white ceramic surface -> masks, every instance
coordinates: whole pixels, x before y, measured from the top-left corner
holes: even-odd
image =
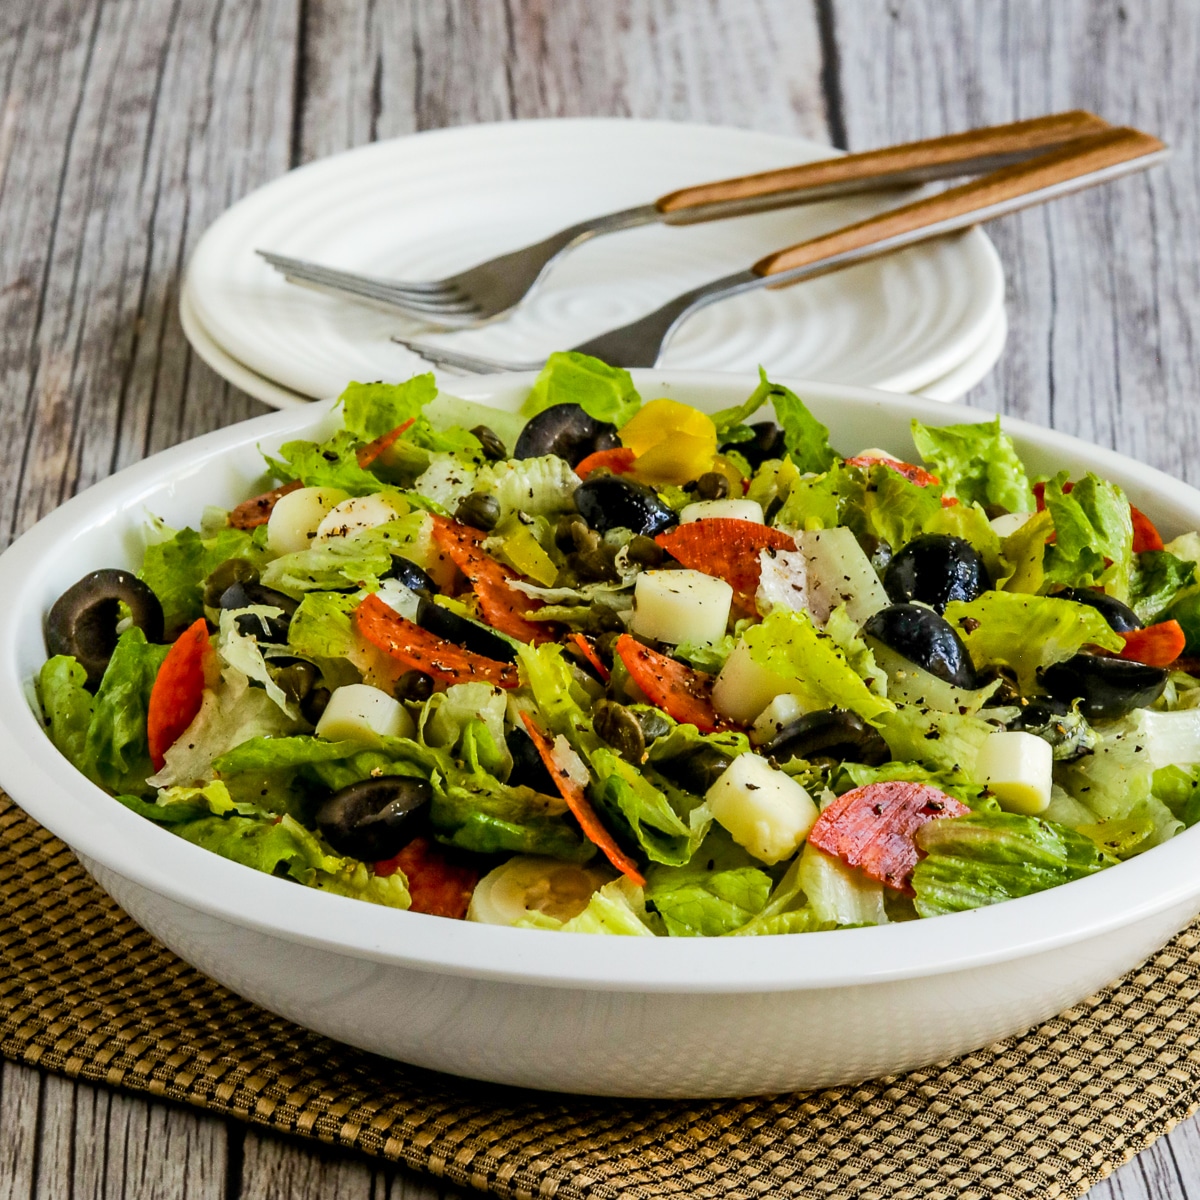
[[[186,284],[180,299],[181,324],[190,344],[203,361],[221,376],[248,394],[274,408],[280,409],[311,403],[311,398],[286,388],[249,369],[220,347],[200,322]],[[914,394],[950,403],[962,397],[988,374],[1002,353],[1007,338],[1008,324],[1005,308],[1000,306],[983,342],[971,355],[947,374],[926,384]],[[439,383],[454,392],[459,375],[438,370]]]
[[[288,390],[316,398],[337,394],[346,379],[401,379],[422,368],[420,360],[390,338],[420,329],[403,317],[289,284],[253,253],[257,246],[365,272],[413,279],[440,277],[585,217],[643,203],[686,184],[826,157],[831,149],[805,140],[721,127],[610,119],[513,122],[455,128],[365,146],[294,170],[235,204],[205,232],[189,266],[186,286],[195,316],[215,343],[242,366]],[[991,242],[977,229],[787,289],[760,290],[705,309],[686,324],[667,347],[663,366],[752,371],[761,362],[774,372],[911,392],[952,371],[984,343],[1003,304],[1003,271]],[[894,195],[862,197],[685,228],[653,226],[598,239],[567,256],[521,309],[505,321],[448,336],[465,349],[528,362],[645,313],[686,288],[746,267],[765,254],[900,202]]]
[[[25,701],[26,683],[43,661],[42,616],[65,587],[91,568],[136,563],[148,511],[176,525],[196,520],[205,503],[232,504],[261,483],[257,448],[332,426],[327,403],[258,418],[171,449],[102,482],[47,517],[0,557],[0,783],[29,813],[73,847],[93,874],[135,918],[182,956],[247,997],[320,1032],[416,1064],[500,1082],[571,1091],[667,1097],[736,1094],[828,1086],[917,1066],[1016,1032],[1078,1000],[1138,962],[1200,910],[1200,831],[1194,829],[1126,864],[1064,887],[982,910],[896,926],[760,939],[622,939],[481,926],[381,908],[309,890],[223,860],[132,814],[85,780],[53,749]],[[1169,537],[1200,525],[1200,494],[1157,471],[1059,434],[1010,420],[1007,426],[1033,471],[1092,469],[1120,484]],[[946,420],[938,403],[792,380],[846,451],[874,444],[911,457],[908,419]],[[671,394],[712,410],[742,399],[755,380],[656,370],[635,374],[642,395]],[[458,392],[506,408],[520,403],[530,377],[464,379]]]

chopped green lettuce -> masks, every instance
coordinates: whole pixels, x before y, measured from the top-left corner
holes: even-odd
[[[912,876],[916,910],[922,918],[971,909],[1030,894],[1093,874],[1116,863],[1117,859],[1098,848],[1091,839],[1072,830],[1035,817],[1003,813],[974,813],[964,816],[927,822],[917,834],[917,843],[926,855],[917,865]]]
[[[791,863],[771,893],[766,904],[757,915],[743,925],[731,931],[730,936],[769,936],[820,931],[836,928],[832,922],[820,919],[809,903],[799,881],[801,856],[797,856]]]
[[[880,731],[895,759],[922,764],[934,771],[947,773],[953,778],[969,777],[974,767],[980,746],[995,728],[986,721],[974,716],[944,712],[912,703],[898,703],[893,709],[874,718],[871,723]]]
[[[1196,562],[1183,560],[1166,551],[1146,551],[1136,555],[1130,584],[1129,603],[1139,618],[1146,624],[1152,623],[1177,599],[1182,599],[1180,594],[1196,582]]]
[[[1008,592],[1035,594],[1041,591],[1045,583],[1044,563],[1047,540],[1054,532],[1052,514],[1046,509],[1028,519],[1015,531],[1002,541],[1001,554],[1006,568],[996,580]]]
[[[877,782],[901,781],[928,784],[959,800],[975,811],[999,811],[998,803],[984,785],[965,780],[959,775],[946,771],[931,770],[913,762],[892,761],[876,767],[855,763],[843,763],[831,784],[836,794]]]
[[[884,466],[879,465],[870,467],[867,473],[869,481],[858,503],[851,502],[840,512],[841,520],[859,535],[865,534],[878,539],[897,551],[919,534],[928,531],[928,526],[943,512],[938,488],[918,486],[898,473]]]
[[[1188,828],[1200,821],[1200,771],[1195,765],[1189,768],[1173,764],[1155,770],[1152,777],[1152,795],[1169,809],[1172,814]]]
[[[275,476],[285,482],[298,481],[307,487],[327,487],[340,489],[352,495],[366,495],[384,490],[388,485],[376,475],[359,465],[357,455],[361,440],[352,432],[342,429],[323,444],[300,439],[281,445],[277,458],[264,454],[268,467]]]
[[[695,870],[685,867],[650,875],[647,882],[646,897],[661,916],[671,936],[719,936],[730,933],[744,925],[765,907],[772,885],[769,874],[755,867],[744,866],[725,870]]]
[[[340,396],[345,428],[363,442],[372,441],[395,429],[406,421],[420,416],[424,407],[436,398],[437,390],[434,374],[429,373],[415,376],[401,384],[351,382]]]
[[[594,419],[621,427],[640,409],[641,401],[629,372],[623,368],[611,367],[598,359],[572,351],[552,353],[533,386],[523,406],[524,415],[531,417],[549,407],[569,403],[578,404]]]
[[[1047,580],[1069,586],[1103,585],[1107,593],[1123,601],[1129,598],[1132,569],[1132,524],[1128,502],[1120,488],[1089,473],[1075,483],[1069,493],[1062,490],[1069,474],[1064,470],[1045,484],[1045,505],[1054,522],[1055,540],[1046,547],[1043,564]]]
[[[518,927],[552,930],[561,932],[629,936],[657,936],[650,926],[641,889],[623,876],[604,885],[593,894],[586,908],[575,917],[564,923],[544,913],[531,912],[516,923]]]
[[[852,866],[810,844],[806,844],[800,855],[797,880],[806,897],[808,905],[820,921],[835,926],[884,925],[889,920],[885,909],[883,885]]]
[[[1010,438],[1002,431],[998,417],[991,421],[938,427],[927,426],[914,419],[912,423],[913,440],[923,460],[939,478],[948,496],[957,497],[963,504],[1000,505],[1013,512],[1030,512],[1034,510],[1034,497],[1022,463]]]
[[[891,710],[891,702],[872,691],[847,660],[846,655],[832,636],[816,628],[806,612],[776,608],[759,623],[746,631],[743,637],[754,664],[795,683],[787,689],[795,692],[810,710],[841,706],[867,719]]]
[[[1036,686],[1039,670],[1072,657],[1084,644],[1094,644],[1110,651],[1120,651],[1125,644],[1095,608],[1068,600],[991,590],[968,602],[953,601],[946,606],[945,617],[962,638],[977,669],[1001,665],[1012,670],[1023,693],[1030,694]]]
[[[229,528],[221,529],[214,537],[204,538],[191,527],[172,532],[160,526],[158,531],[167,536],[147,546],[139,576],[155,593],[163,607],[164,625],[169,637],[185,628],[203,615],[203,585],[207,576],[221,564],[233,558],[243,559],[255,566],[261,566],[264,555],[255,545],[250,532]]]
[[[828,428],[816,419],[797,395],[783,385],[770,383],[764,370],[760,367],[760,389],[766,389],[766,398],[774,407],[776,418],[784,433],[784,444],[789,458],[803,472],[825,472],[837,462],[837,456],[829,441]]]

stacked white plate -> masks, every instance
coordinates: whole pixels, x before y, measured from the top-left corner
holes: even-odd
[[[190,263],[181,300],[182,325],[198,354],[229,381],[275,408],[338,394],[349,379],[397,381],[430,367],[392,338],[413,335],[503,359],[531,361],[636,318],[690,287],[747,267],[761,256],[900,203],[897,193],[864,196],[700,225],[645,227],[593,240],[566,256],[511,317],[471,330],[435,334],[402,315],[288,283],[254,253],[261,248],[350,270],[408,280],[438,279],[590,216],[645,203],[686,185],[828,157],[830,148],[805,140],[721,127],[629,120],[589,119],[515,122],[442,130],[362,147],[294,170],[235,204],[205,233]],[[989,238],[975,229],[789,288],[759,290],[705,309],[685,324],[664,349],[661,366],[743,372],[761,365],[774,374],[957,399],[987,374],[1003,348],[1007,330],[1002,266]]]

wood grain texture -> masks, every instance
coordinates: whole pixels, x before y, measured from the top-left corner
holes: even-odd
[[[1004,359],[970,401],[1106,442],[1196,483],[1197,408],[1192,398],[1200,356],[1192,313],[1200,285],[1200,164],[1193,130],[1200,111],[1200,6],[1184,0],[831,0],[286,0],[8,0],[0,5],[0,443],[8,450],[0,477],[0,544],[78,489],[149,452],[262,410],[190,354],[176,315],[182,270],[203,229],[234,200],[295,164],[376,139],[465,122],[553,116],[614,115],[711,122],[800,135],[858,150],[1077,106],[1160,133],[1178,152],[1168,169],[1006,220],[991,231],[1007,266],[1011,335]],[[0,1200],[161,1197],[432,1200],[452,1194],[400,1171],[251,1131],[170,1105],[145,1102],[3,1063],[0,1067]],[[1116,1174],[1093,1196],[1200,1200],[1200,1124],[1191,1120]]]

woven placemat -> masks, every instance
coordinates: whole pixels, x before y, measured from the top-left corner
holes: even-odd
[[[1200,1095],[1200,922],[1120,982],[1024,1036],[938,1066],[849,1088],[750,1100],[657,1103],[557,1096],[477,1084],[404,1066],[335,1044],[256,1008],[186,965],[134,924],[90,880],[68,849],[0,793],[0,1054],[50,1071],[168,1099],[394,1161],[447,1180],[507,1197],[615,1198],[796,1196],[862,1200],[1076,1196],[1191,1113]]]

